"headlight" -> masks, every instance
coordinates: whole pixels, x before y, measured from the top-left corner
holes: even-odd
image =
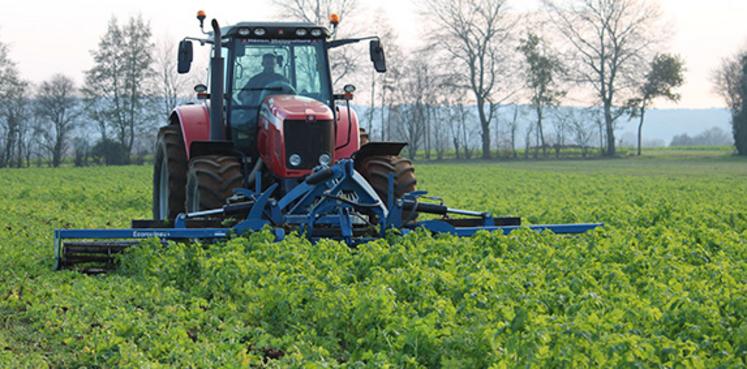
[[[300,156],[297,154],[292,154],[289,158],[289,162],[291,165],[292,166],[296,167],[300,166],[302,161]]]
[[[297,29],[296,30],[296,34],[297,36],[302,37],[306,36],[308,34],[308,30],[305,28],[299,28]]]
[[[311,30],[311,36],[316,37],[318,37],[322,36],[322,30],[318,28],[316,28]]]
[[[262,28],[255,28],[254,30],[254,34],[257,36],[264,36],[266,33],[266,29]]]
[[[320,155],[319,160],[319,164],[326,166],[327,166],[330,164],[331,160],[331,158],[329,154],[323,153],[325,154]]]
[[[238,34],[241,36],[249,36],[250,34],[250,29],[248,28],[241,28],[238,30]]]

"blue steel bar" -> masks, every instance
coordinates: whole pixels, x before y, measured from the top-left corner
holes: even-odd
[[[503,234],[508,234],[517,229],[526,228],[539,232],[547,230],[551,231],[557,234],[578,234],[587,232],[603,225],[603,223],[560,224],[531,225],[525,226],[491,226],[469,227],[455,227],[445,222],[436,220],[437,221],[428,221],[420,222],[419,225],[432,232],[439,233],[448,233],[462,237],[469,237],[482,230],[492,232],[503,232]]]
[[[143,229],[61,229],[56,232],[56,236],[62,239],[146,239],[150,238],[173,239],[188,239],[225,238],[230,230],[229,228],[195,228],[185,229],[175,228],[145,228]]]

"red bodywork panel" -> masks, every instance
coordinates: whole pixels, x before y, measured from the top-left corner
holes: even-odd
[[[313,120],[318,121],[327,120],[331,121],[335,118],[332,110],[324,103],[310,98],[294,95],[275,95],[269,97],[265,100],[259,117],[257,139],[259,153],[266,166],[272,171],[275,176],[282,178],[298,178],[310,174],[311,169],[290,169],[286,164],[285,141],[283,131],[283,120],[299,120],[304,121],[313,115]],[[173,113],[177,119],[172,119],[172,123],[179,123],[186,150],[187,159],[190,158],[190,145],[196,141],[209,141],[209,111],[206,104],[178,106]],[[349,115],[347,107],[339,107],[335,127],[335,149],[332,159],[332,163],[340,159],[349,158],[360,149],[359,124],[355,111],[351,109]]]
[[[182,105],[175,108],[173,114],[177,116],[185,146],[187,159],[190,159],[190,147],[192,142],[197,141],[209,141],[209,114],[208,107],[204,104],[198,105]]]
[[[291,95],[275,95],[267,98],[264,102],[259,117],[258,150],[264,164],[279,178],[297,178],[311,174],[311,169],[290,169],[286,164],[285,139],[283,129],[283,122],[287,120],[295,120],[306,121],[310,119],[314,121],[331,121],[335,118],[330,107],[321,102],[307,97]],[[357,119],[351,114],[354,125],[350,127],[351,133],[350,142],[345,147],[335,151],[332,155],[332,162],[344,158],[348,158],[359,149],[359,143]],[[340,119],[336,122],[336,134],[334,147],[343,146],[347,141],[348,124],[346,111],[344,120]]]
[[[338,110],[338,115],[336,141],[337,142],[336,147],[342,146],[347,142],[349,133],[350,140],[349,144],[335,151],[335,160],[349,158],[360,149],[360,128],[358,118],[356,112],[352,109],[350,109],[350,124],[348,124],[348,111],[347,107],[341,106]]]
[[[291,178],[300,177],[308,174],[310,170],[296,169],[291,169],[286,166],[286,158],[283,122],[287,120],[298,120],[305,121],[308,116],[314,116],[314,119],[325,120],[333,120],[333,115],[329,107],[316,100],[292,95],[273,95],[265,99],[260,110],[258,125],[258,151],[262,160],[275,176],[282,178]]]
[[[296,169],[288,168],[286,155],[283,122],[287,120],[308,120],[309,116],[313,116],[313,121],[334,120],[334,115],[330,108],[322,102],[306,97],[291,95],[277,95],[266,98],[259,119],[258,150],[262,159],[267,166],[278,178],[296,178],[305,176],[311,173],[311,169]],[[350,115],[351,121],[349,126],[347,109],[340,109],[335,126],[336,134],[334,148],[341,147],[333,152],[332,163],[340,159],[349,158],[360,148],[358,122],[354,110]],[[350,130],[350,138],[348,143],[348,130]]]

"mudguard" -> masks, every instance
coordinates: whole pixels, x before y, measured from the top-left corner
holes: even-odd
[[[338,109],[336,125],[336,141],[335,160],[346,159],[352,158],[353,154],[357,152],[360,148],[360,127],[358,118],[356,112],[352,109],[350,109],[350,114],[348,114],[348,108],[344,106],[339,106]]]
[[[353,160],[360,161],[370,156],[380,156],[389,155],[396,156],[400,155],[402,149],[408,145],[406,142],[369,142],[361,147],[353,156]]]
[[[200,141],[209,141],[210,125],[209,110],[206,104],[198,105],[185,105],[177,106],[172,113],[170,120],[171,124],[179,124],[186,151],[187,161],[191,156],[191,150],[193,142]]]

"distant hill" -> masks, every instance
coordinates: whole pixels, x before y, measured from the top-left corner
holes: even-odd
[[[713,108],[709,109],[652,109],[647,111],[643,131],[644,146],[668,146],[675,136],[682,135],[695,136],[709,129],[716,127],[731,135],[731,113],[726,109]],[[616,137],[618,142],[622,139],[625,145],[634,145],[636,139],[638,120],[629,120],[624,116],[617,123]],[[523,133],[528,124],[534,121],[535,115],[528,106],[520,106],[519,127],[517,134],[517,145],[523,145]],[[501,132],[505,129],[506,123],[512,120],[515,106],[510,105],[499,108],[498,119]],[[468,119],[474,133],[472,140],[474,145],[479,142],[479,124],[475,113]],[[365,119],[367,107],[360,105],[355,105],[354,107],[364,125],[367,124]],[[549,135],[553,130],[553,114],[549,112],[546,118],[546,129]],[[580,116],[584,116],[584,108],[562,107],[561,111],[571,111]],[[379,131],[380,123],[378,119],[378,114],[374,114],[374,131]]]
[[[731,113],[726,109],[653,109],[647,113],[643,129],[643,137],[647,140],[662,140],[668,145],[675,135],[686,134],[690,136],[694,136],[714,127],[717,127],[727,132],[731,133]],[[619,125],[621,128],[617,135],[620,137],[627,134],[631,134],[635,135],[637,131],[637,121],[633,122],[621,121]]]

